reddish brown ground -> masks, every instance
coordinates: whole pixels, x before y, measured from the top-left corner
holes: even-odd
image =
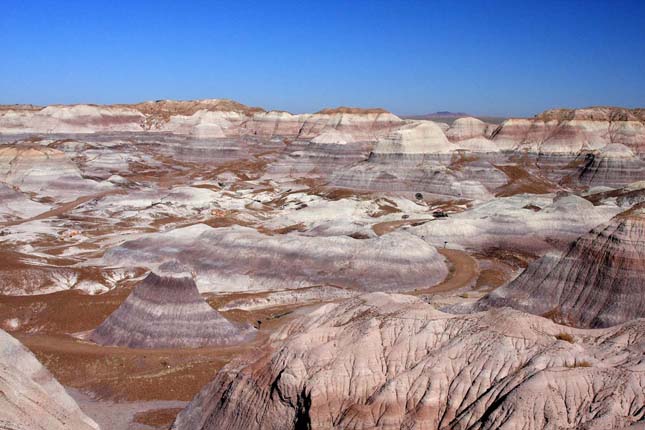
[[[435,286],[425,289],[419,289],[409,293],[416,295],[442,293],[457,290],[463,288],[472,284],[479,274],[479,267],[477,261],[464,251],[453,249],[446,249],[442,248],[437,250],[447,259],[450,267],[449,273],[445,280]]]
[[[47,295],[14,297],[0,296],[0,322],[18,318],[23,323],[18,330],[11,333],[36,354],[38,358],[62,384],[95,394],[100,399],[128,401],[147,400],[189,400],[212,378],[219,369],[237,355],[254,350],[277,328],[292,317],[291,310],[298,307],[266,309],[256,312],[232,311],[223,314],[231,320],[252,323],[261,327],[255,340],[243,345],[227,347],[190,349],[134,349],[118,347],[104,347],[72,337],[71,333],[83,332],[95,328],[124,301],[130,289],[119,289],[102,295],[91,296],[72,291],[65,291]],[[210,302],[225,302],[238,296],[219,296]]]
[[[140,412],[135,415],[133,421],[142,424],[157,428],[161,428],[165,429],[170,427],[177,415],[181,410],[181,408],[167,408],[165,409],[159,409]]]

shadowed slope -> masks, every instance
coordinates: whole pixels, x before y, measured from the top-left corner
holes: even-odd
[[[510,306],[538,314],[547,314],[558,320],[578,326],[591,327],[604,327],[645,316],[645,209],[641,206],[616,216],[609,222],[595,228],[572,243],[564,256],[558,257],[547,255],[534,262],[513,282],[506,287],[497,290],[485,297],[476,305],[480,308],[495,306]]]

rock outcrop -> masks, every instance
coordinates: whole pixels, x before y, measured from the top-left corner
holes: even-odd
[[[0,331],[0,429],[8,430],[98,430],[99,426],[90,418],[84,414],[76,403],[67,393],[63,387],[41,364],[32,353],[17,340],[2,330]]]
[[[175,430],[241,429],[245,430],[310,429],[519,429],[582,429],[595,430],[627,427],[645,419],[645,371],[642,358],[645,348],[645,320],[637,320],[607,330],[580,330],[559,326],[548,320],[506,308],[477,314],[456,316],[442,313],[415,297],[374,293],[333,305],[326,305],[289,324],[273,337],[261,356],[255,355],[227,365],[178,416],[173,426]]]
[[[546,315],[568,324],[585,327],[603,327],[615,325],[632,319],[645,317],[645,208],[636,207],[615,217],[610,221],[597,227],[573,242],[563,256],[547,255],[535,261],[512,283],[492,292],[478,303],[478,309],[493,306],[512,306],[535,314]]]
[[[184,347],[191,348],[231,344],[240,342],[251,337],[254,330],[251,326],[239,326],[228,321],[206,303],[201,297],[194,282],[189,273],[182,272],[174,273],[168,271],[169,266],[175,265],[169,262],[160,266],[161,276],[151,273],[137,286],[120,307],[92,332],[90,339],[98,344],[124,346],[135,348],[177,348]]]

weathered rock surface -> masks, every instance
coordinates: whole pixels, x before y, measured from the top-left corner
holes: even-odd
[[[546,314],[565,323],[586,327],[603,327],[615,325],[632,319],[645,317],[645,209],[637,207],[615,217],[609,222],[596,227],[572,243],[564,256],[547,255],[535,261],[513,283],[492,292],[478,303],[479,308],[494,306],[511,306],[536,314]]]
[[[255,330],[249,326],[239,326],[228,321],[206,303],[201,297],[189,273],[169,273],[162,271],[162,276],[151,273],[137,286],[122,305],[91,333],[90,339],[98,344],[124,346],[135,348],[170,348],[187,347],[192,348],[237,343],[250,338]],[[162,270],[171,263],[160,266]]]
[[[0,331],[0,428],[5,430],[96,430],[100,427],[91,419],[83,413],[76,403],[67,393],[63,387],[41,364],[32,353],[17,340],[2,330]]]
[[[448,272],[443,258],[434,247],[412,235],[398,232],[370,239],[355,239],[345,236],[312,237],[293,232],[287,234],[265,235],[250,228],[235,226],[224,229],[212,228],[202,224],[152,235],[128,242],[107,251],[103,259],[104,264],[123,266],[144,266],[155,270],[158,265],[170,260],[177,260],[190,267],[201,292],[263,291],[300,288],[323,284],[343,286],[365,291],[398,291],[431,286],[443,280]]]
[[[374,293],[333,305],[326,305],[289,324],[273,337],[262,356],[250,356],[226,366],[178,416],[173,426],[174,430],[241,429],[427,429],[601,429],[626,427],[645,419],[645,369],[642,358],[645,347],[645,320],[637,320],[610,329],[580,330],[559,326],[548,320],[506,308],[477,314],[457,316],[442,313],[415,297]]]

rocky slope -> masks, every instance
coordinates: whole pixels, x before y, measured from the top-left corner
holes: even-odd
[[[100,427],[82,412],[76,403],[56,380],[40,363],[31,352],[17,340],[0,329],[0,428],[5,430],[96,430]]]
[[[206,303],[200,296],[196,286],[189,273],[181,272],[168,272],[168,266],[178,266],[170,262],[160,266],[161,276],[151,273],[137,286],[120,307],[92,332],[90,339],[98,344],[124,346],[135,348],[169,348],[188,347],[192,348],[237,343],[250,338],[254,330],[249,326],[241,327],[228,321]]]
[[[250,357],[226,366],[179,415],[173,426],[174,430],[241,429],[413,429],[600,429],[625,427],[645,419],[645,369],[641,358],[645,348],[645,320],[638,320],[605,330],[578,330],[559,326],[548,320],[507,309],[464,316],[447,315],[414,297],[375,293],[333,305],[326,305],[288,325],[272,338],[263,355]]]
[[[536,314],[545,314],[568,324],[585,327],[604,327],[614,325],[637,318],[645,318],[645,299],[643,279],[645,279],[645,210],[641,205],[617,216],[607,223],[599,225],[572,243],[563,256],[547,255],[534,262],[512,283],[491,293],[478,304],[479,308],[494,306],[511,306]]]

